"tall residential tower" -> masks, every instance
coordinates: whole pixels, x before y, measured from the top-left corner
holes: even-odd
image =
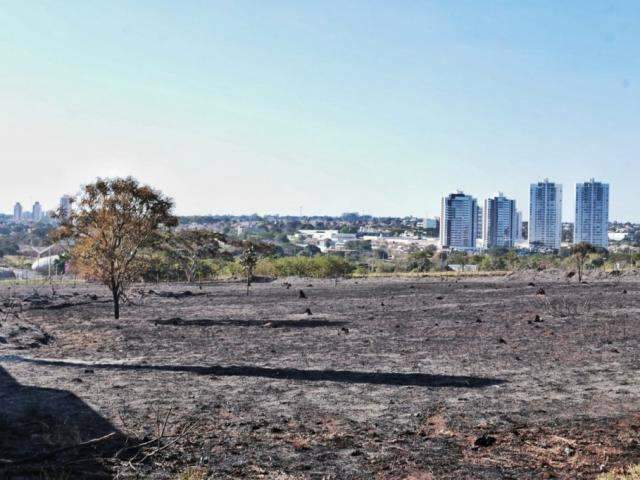
[[[18,202],[14,205],[13,216],[13,221],[16,222],[21,222],[22,220],[23,214],[23,210],[22,206],[20,202]]]
[[[530,189],[529,243],[532,248],[552,249],[556,250],[560,248],[561,244],[562,222],[562,186],[546,179],[542,182],[531,184]]]
[[[43,213],[41,204],[37,201],[33,204],[32,211],[32,219],[34,222],[38,222],[42,220],[43,218]]]
[[[457,192],[442,198],[440,224],[440,238],[442,247],[462,250],[475,248],[476,244],[478,217],[478,208],[476,199],[461,192]]]
[[[518,238],[518,216],[515,200],[505,198],[501,192],[498,195],[491,198],[486,199],[484,203],[483,236],[484,248],[513,248]]]
[[[576,202],[574,236],[574,243],[587,242],[595,246],[608,248],[608,224],[609,202],[609,185],[605,183],[597,182],[592,178],[590,181],[576,184]]]

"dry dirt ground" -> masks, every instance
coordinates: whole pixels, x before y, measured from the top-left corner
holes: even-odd
[[[119,321],[112,319],[108,292],[100,286],[82,285],[60,288],[0,287],[4,313],[0,314],[0,478],[195,478],[336,479],[484,479],[595,478],[599,472],[640,460],[640,382],[638,348],[640,333],[640,277],[590,279],[588,284],[531,274],[487,279],[392,278],[331,281],[299,279],[254,284],[248,297],[242,284],[229,282],[210,285],[136,285]]]

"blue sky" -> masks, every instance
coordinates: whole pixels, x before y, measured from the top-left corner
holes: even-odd
[[[38,199],[49,208],[62,193],[72,193],[95,177],[131,174],[175,197],[178,213],[338,213],[352,210],[381,215],[437,215],[441,195],[460,188],[481,200],[498,190],[515,199],[528,216],[528,183],[547,177],[564,184],[565,219],[573,220],[574,183],[594,177],[611,183],[611,218],[640,220],[640,205],[636,202],[640,143],[640,2],[632,1],[344,1],[180,1],[0,0],[0,158],[1,166],[0,211],[10,211],[16,199],[27,205]]]

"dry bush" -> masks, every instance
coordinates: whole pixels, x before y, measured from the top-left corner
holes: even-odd
[[[640,480],[640,464],[636,465],[633,465],[621,470],[618,470],[603,474],[599,475],[596,480]]]
[[[181,473],[177,478],[177,480],[205,480],[208,475],[208,470],[202,467],[189,467]]]
[[[551,316],[563,318],[575,318],[584,315],[588,315],[591,311],[593,304],[593,296],[588,296],[585,298],[581,298],[573,296],[561,295],[557,296],[546,296],[542,299],[544,312]]]
[[[148,434],[150,425],[146,423],[131,425],[126,421],[127,413],[126,407],[118,412],[122,426],[121,431],[131,439],[138,438],[139,442],[131,442],[124,446],[109,459],[117,473],[116,478],[127,478],[133,474],[137,475],[140,467],[168,457],[175,459],[185,454],[185,445],[196,443],[197,429],[201,423],[199,419],[174,415],[175,405],[170,405],[166,410],[161,406],[156,406],[153,413],[149,411],[149,418],[155,418],[155,431],[153,435]],[[208,478],[208,471],[202,467],[190,466],[177,476],[175,480],[198,480]]]

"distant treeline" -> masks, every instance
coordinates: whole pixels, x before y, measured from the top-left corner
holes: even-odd
[[[496,250],[483,253],[470,254],[462,252],[437,252],[432,249],[426,249],[411,253],[405,257],[396,259],[378,259],[372,258],[364,261],[336,255],[317,254],[313,256],[281,256],[270,254],[260,256],[254,271],[254,276],[275,278],[292,277],[330,278],[354,275],[406,273],[410,272],[444,272],[462,268],[472,268],[483,272],[514,270],[542,270],[554,268],[569,270],[575,269],[575,258],[567,251],[556,255],[550,254],[525,254],[511,250]],[[195,265],[193,279],[200,281],[233,277],[242,278],[245,273],[238,255],[228,254],[209,258],[198,259]],[[155,251],[144,254],[148,268],[144,278],[149,281],[182,281],[186,279],[182,266],[173,256],[161,251]],[[604,269],[608,271],[636,266],[640,261],[640,253],[610,253],[603,251],[588,254],[584,266],[586,270]]]
[[[298,256],[294,257],[262,257],[258,261],[253,274],[258,277],[265,277],[278,278],[294,276],[317,278],[331,278],[351,275],[357,269],[357,265],[342,257],[331,255],[322,255],[313,257]],[[194,276],[196,280],[203,281],[221,278],[236,277],[241,278],[246,274],[239,258],[219,258],[202,259],[198,261]],[[146,256],[149,268],[144,276],[147,281],[183,281],[187,279],[181,265],[170,257],[161,253],[156,252]]]

